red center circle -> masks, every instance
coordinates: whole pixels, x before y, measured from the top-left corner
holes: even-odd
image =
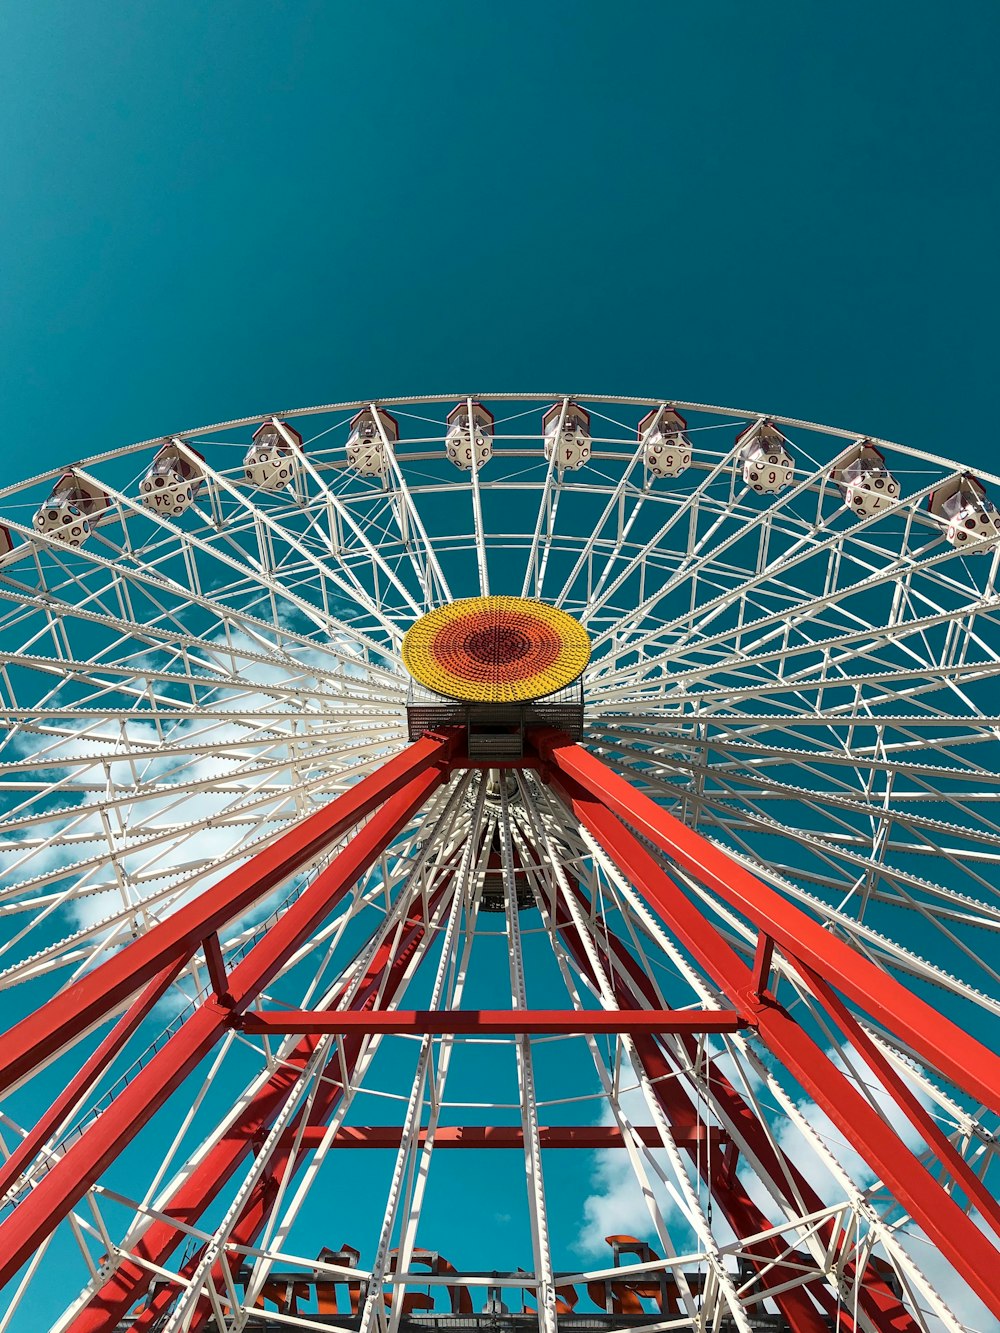
[[[488,611],[473,611],[442,626],[434,638],[430,649],[440,666],[458,678],[470,682],[495,680],[499,675],[512,682],[524,680],[548,669],[558,657],[563,645],[559,634],[543,620],[528,613],[492,609]]]
[[[528,635],[510,626],[498,626],[487,629],[475,630],[466,637],[464,645],[465,652],[476,661],[485,664],[510,663],[518,661],[523,658],[531,651],[532,643]]]

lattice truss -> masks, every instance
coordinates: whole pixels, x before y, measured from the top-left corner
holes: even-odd
[[[1,987],[9,1031],[0,1040],[0,1271],[3,1330],[350,1328],[585,1328],[959,1330],[1000,1315],[996,1139],[998,773],[997,480],[914,450],[818,426],[697,405],[498,396],[334,405],[212,427],[119,449],[0,491]],[[402,636],[421,615],[466,596],[526,596],[571,614],[591,635],[582,743],[536,729],[517,763],[470,763],[460,729],[408,743]],[[611,1180],[628,1224],[596,1252],[585,1230]],[[499,1210],[517,1241],[494,1251]]]

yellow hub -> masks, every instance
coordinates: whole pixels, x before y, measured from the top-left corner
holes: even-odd
[[[585,629],[568,613],[535,600],[506,596],[492,596],[463,599],[435,609],[414,623],[403,638],[402,661],[413,678],[435,693],[470,702],[491,703],[514,703],[545,697],[576,680],[590,661],[590,639]]]

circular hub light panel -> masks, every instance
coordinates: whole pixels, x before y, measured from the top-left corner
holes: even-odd
[[[476,703],[516,703],[545,697],[578,679],[590,659],[590,640],[584,627],[566,612],[534,600],[509,596],[488,596],[459,600],[435,609],[414,623],[403,638],[402,661],[414,680],[440,695]]]

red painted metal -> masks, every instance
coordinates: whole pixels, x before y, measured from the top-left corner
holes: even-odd
[[[246,906],[243,902],[193,938],[163,935],[158,961],[175,974],[203,940],[213,984],[227,1002],[208,1001],[138,1076],[137,1082],[160,1062],[154,1077],[145,1079],[141,1092],[155,1103],[147,1114],[141,1096],[127,1097],[135,1082],[113,1103],[112,1112],[100,1118],[6,1223],[0,1226],[0,1286],[38,1243],[90,1182],[175,1088],[237,1015],[245,1032],[292,1032],[307,1034],[296,1049],[303,1065],[315,1048],[315,1034],[330,1032],[345,1033],[344,1050],[357,1056],[366,1035],[375,1032],[466,1032],[479,1034],[532,1032],[631,1032],[641,1059],[654,1079],[658,1097],[671,1119],[674,1138],[694,1156],[699,1144],[705,1145],[706,1128],[678,1084],[664,1050],[657,1043],[655,1034],[673,1032],[693,1054],[695,1033],[734,1031],[753,1022],[768,1045],[880,1173],[986,1304],[1000,1315],[1000,1285],[988,1272],[979,1284],[970,1274],[982,1273],[982,1264],[1000,1264],[1000,1256],[927,1172],[815,1044],[765,992],[773,941],[804,971],[817,994],[840,1021],[854,1018],[834,993],[813,973],[809,961],[817,942],[805,930],[806,942],[794,953],[795,932],[805,925],[819,931],[824,945],[836,945],[852,959],[851,967],[837,954],[833,972],[827,964],[823,972],[851,998],[881,1020],[902,997],[908,1002],[921,1003],[884,973],[822,930],[811,918],[789,904],[683,825],[677,827],[696,842],[672,849],[673,830],[669,824],[670,817],[585,752],[584,757],[629,794],[626,805],[618,788],[608,795],[596,781],[593,770],[575,782],[572,772],[577,756],[567,759],[566,748],[580,749],[547,733],[541,737],[541,753],[556,787],[625,873],[631,877],[690,951],[726,991],[737,1008],[732,1011],[672,1011],[649,1008],[578,1012],[530,1011],[512,1016],[512,1011],[393,1011],[376,1015],[287,1011],[247,1012],[248,1007],[286,959],[346,890],[336,887],[338,865],[358,859],[358,846],[377,822],[391,823],[390,806],[397,808],[422,790],[418,805],[441,779],[454,753],[450,739],[433,738],[437,756],[419,761],[397,780],[391,791],[398,793],[305,893],[227,979],[220,956],[210,956],[214,929]],[[697,910],[615,815],[619,815],[756,922],[761,933],[754,969],[748,969],[713,926]],[[289,1093],[296,1066],[291,1065],[276,1075],[267,1108],[254,1131],[250,1121],[235,1128],[234,1142],[220,1145],[228,1150],[213,1160],[211,1152],[179,1192],[189,1189],[189,1204],[200,1204],[196,1213],[187,1205],[175,1213],[172,1200],[167,1212],[193,1224],[248,1151],[251,1138],[263,1134]],[[70,1333],[95,1333],[113,1326],[148,1285],[152,1275],[138,1265],[124,1265],[71,1328]],[[738,1234],[749,1235],[766,1228],[767,1222],[750,1201],[735,1173],[735,1154],[725,1152],[727,1137],[712,1130],[713,1152],[697,1155],[714,1160],[713,1187],[720,1192],[728,1187],[727,1213]],[[235,1245],[250,1245],[265,1223],[276,1182],[302,1163],[289,1158],[293,1131],[289,1130],[271,1165],[273,1172],[250,1199],[232,1236]],[[438,1129],[435,1141],[437,1147],[522,1147],[521,1129],[502,1126],[463,1126]],[[612,1127],[549,1126],[542,1130],[542,1147],[597,1147],[622,1146],[620,1131]],[[874,1278],[862,1293],[862,1303],[878,1332],[916,1327],[888,1291],[880,1304]],[[775,1297],[794,1333],[814,1333],[829,1327],[801,1289]],[[394,1127],[372,1126],[341,1129],[333,1141],[333,1147],[397,1147],[401,1132]],[[184,1236],[166,1223],[153,1223],[139,1244],[150,1262],[161,1265]],[[18,1033],[23,1046],[26,1020],[0,1041],[0,1076],[14,1082],[25,1073],[25,1053],[7,1039]],[[71,1040],[94,1024],[95,993],[104,996],[106,1012],[121,1000],[121,975],[108,973],[105,990],[81,994],[91,1016],[70,1033]],[[328,1104],[317,1103],[312,1114],[316,1122],[306,1128],[302,1146],[314,1147],[325,1132],[324,1124],[340,1095],[336,1090],[326,1092]],[[171,1296],[165,1287],[136,1324],[137,1333],[153,1326]],[[753,910],[742,901],[748,887],[741,881],[726,894],[711,878],[739,872],[756,892],[747,898]],[[40,1030],[42,1054],[26,1066],[36,1068],[70,1041],[54,1046],[43,1024]],[[767,1241],[757,1247],[765,1263],[789,1259],[782,1243],[774,1237],[770,1250]],[[934,1189],[952,1208],[934,1229],[926,1224],[935,1203]],[[955,1213],[987,1247],[978,1249],[972,1237],[960,1228],[952,1244],[946,1244],[949,1229],[957,1227]],[[652,809],[668,830],[656,838],[646,825]],[[799,1175],[791,1164],[779,1161],[771,1148],[772,1156],[789,1181]],[[59,1181],[33,1209],[27,1208],[61,1170]],[[643,1126],[639,1134],[644,1143],[659,1143],[655,1129]],[[137,954],[132,961],[136,970],[149,977],[148,962]],[[205,1301],[192,1327],[201,1328],[210,1311]],[[12,1228],[14,1221],[30,1227],[30,1237],[23,1240]],[[632,1002],[625,988],[616,983],[618,1003],[626,1005]],[[887,1085],[917,1124],[914,1113],[890,1081]],[[941,1042],[944,1029],[937,1027],[927,1040],[932,1047]],[[328,901],[321,908],[315,891],[323,880]],[[402,954],[383,962],[383,968],[398,969]],[[144,1243],[159,1227],[158,1243],[147,1251]],[[176,1068],[159,1059],[172,1047]],[[955,1059],[960,1068],[969,1056],[964,1048]],[[816,1298],[829,1315],[831,1304],[817,1293]],[[299,866],[318,850],[313,846],[299,859]],[[293,830],[267,851],[273,851],[299,830]],[[253,901],[280,880],[273,880],[248,901]],[[925,1118],[927,1114],[905,1086],[898,1080]],[[867,967],[878,981],[853,966],[857,962]],[[710,851],[709,870],[697,861]],[[657,1001],[640,990],[635,993],[652,1005]],[[212,1275],[217,1287],[223,1282],[221,1269]],[[394,833],[389,834],[367,864],[371,862]],[[896,987],[898,995],[880,985],[884,981]],[[328,832],[324,846],[341,835]],[[778,925],[775,929],[767,913],[773,911]],[[963,1244],[967,1253],[972,1246],[965,1263],[961,1263]],[[63,1170],[75,1153],[72,1171]],[[854,1125],[854,1137],[841,1119]],[[194,1270],[196,1254],[185,1268]],[[294,912],[296,920],[281,931]],[[110,962],[124,958],[131,946]],[[46,1225],[40,1230],[38,1218],[45,1217]],[[297,911],[311,893],[307,908]],[[89,1152],[78,1153],[91,1140]],[[886,1023],[899,1033],[900,1024]],[[385,797],[372,800],[369,810]],[[465,766],[459,756],[453,766]],[[404,814],[396,830],[410,817]],[[525,765],[542,762],[531,757]],[[230,875],[217,889],[236,877]],[[295,854],[291,842],[285,851]]]
[[[178,1222],[194,1226],[257,1142],[262,1142],[300,1072],[316,1049],[316,1038],[303,1039],[251,1101],[239,1119],[232,1123],[165,1203],[163,1213]],[[69,1333],[103,1333],[117,1323],[153,1282],[153,1274],[134,1259],[125,1259],[72,1324]],[[374,1004],[380,995],[390,1000],[397,991],[413,953],[424,933],[422,905],[417,906],[400,941],[387,941],[376,951],[352,1005],[357,1009]],[[188,1234],[165,1220],[152,1221],[132,1249],[137,1259],[162,1267]],[[325,1082],[320,1090],[324,1105],[314,1108],[314,1116],[329,1115],[340,1099],[342,1090]],[[365,1038],[355,1034],[344,1041],[344,1065],[351,1075]],[[330,1001],[333,1006],[343,1002],[343,992]],[[280,1152],[277,1166],[273,1158],[271,1180],[280,1165]],[[282,1149],[291,1146],[293,1129]],[[200,1255],[195,1255],[190,1267],[191,1272]]]
[[[752,972],[704,915],[670,879],[632,833],[599,798],[557,770],[552,775],[552,783],[615,863],[643,894],[677,938],[736,1005],[750,1004],[756,1012],[760,1037],[890,1189],[992,1313],[1000,1316],[1000,1253],[832,1061],[779,1005],[753,1000]],[[638,793],[632,793],[636,804],[645,799]],[[720,860],[728,859],[711,849]]]
[[[826,1007],[846,1038],[850,1041],[893,1100],[936,1154],[939,1162],[989,1223],[995,1233],[1000,1237],[1000,1204],[986,1188],[984,1183],[957,1150],[899,1073],[824,979],[800,962],[794,960],[813,993]]]
[[[444,777],[443,772],[425,764],[401,786],[247,954],[229,976],[232,1008],[209,998],[164,1045],[49,1172],[0,1227],[0,1287],[18,1268],[203,1058],[229,1026],[231,1014],[244,1011],[276,975],[284,962],[367,870]]]
[[[97,1080],[147,1016],[175,979],[184,964],[176,962],[162,970],[133,1002],[77,1074],[49,1106],[43,1115],[0,1168],[0,1200],[4,1197],[46,1142],[86,1096]]]
[[[520,1126],[494,1126],[467,1125],[438,1127],[433,1140],[434,1150],[445,1149],[524,1149],[523,1131]],[[600,1150],[628,1146],[618,1126],[557,1126],[539,1127],[539,1139],[541,1148]],[[403,1131],[400,1126],[377,1125],[373,1126],[341,1126],[330,1145],[331,1149],[399,1149]],[[675,1138],[678,1143],[712,1146],[714,1150],[721,1150],[729,1141],[724,1132],[700,1123],[676,1130]],[[634,1133],[643,1145],[655,1147],[663,1146],[659,1130],[654,1126],[632,1126]],[[326,1132],[325,1127],[317,1126],[305,1130],[301,1140],[304,1147],[313,1148],[320,1146]],[[417,1136],[421,1147],[426,1141],[428,1132],[422,1129]]]
[[[213,932],[203,940],[203,949],[207,968],[215,997],[223,1003],[231,997],[228,986],[228,976],[222,952],[220,940],[217,932]]]
[[[286,1099],[291,1082],[278,1070],[241,1119],[183,1182],[167,1206],[168,1215],[195,1225],[252,1145],[264,1140],[267,1129]],[[384,941],[377,951],[351,1009],[360,1010],[391,1002],[402,984],[414,953],[425,933],[425,921],[434,917],[444,889],[431,893],[429,901],[414,904],[401,937]],[[265,1225],[280,1181],[303,1166],[305,1155],[290,1156],[301,1121],[288,1129],[270,1159],[268,1174],[255,1186],[231,1234],[235,1245],[253,1245]],[[131,1260],[124,1262],[68,1333],[102,1333],[106,1326],[99,1321],[105,1311],[112,1307],[118,1319],[150,1284],[152,1274]],[[162,1265],[185,1236],[165,1223],[155,1222],[134,1248],[137,1256]],[[323,1130],[342,1097],[340,1086],[325,1080],[319,1087],[304,1134]],[[132,1333],[151,1333],[170,1302],[174,1290],[167,1286],[150,1300],[147,1309],[133,1327]],[[344,1038],[342,1064],[350,1077],[366,1038],[357,1032]],[[296,1048],[290,1063],[297,1073],[316,1048],[316,1037],[306,1037]],[[180,1270],[185,1277],[196,1269],[204,1251],[198,1250]],[[208,1302],[201,1303],[191,1328],[199,1329],[209,1314]],[[216,1265],[211,1272],[211,1283],[220,1291],[225,1283],[221,1265]],[[331,1007],[343,1002],[338,995]]]
[[[165,967],[189,959],[206,937],[293,875],[363,818],[420,774],[446,766],[456,743],[454,738],[424,736],[319,811],[303,820],[203,894],[118,952],[0,1036],[0,1093],[43,1064],[74,1041]]]
[[[676,1074],[680,1069],[668,1047],[660,1047],[651,1037],[636,1037],[635,1046],[642,1065],[655,1080],[654,1091],[669,1120],[676,1143],[685,1148],[737,1236],[760,1236],[771,1224],[750,1197],[736,1173],[737,1153],[735,1140],[726,1152],[709,1154],[692,1146],[699,1141],[689,1128],[704,1126]],[[779,1150],[774,1137],[704,1049],[699,1051],[692,1037],[681,1037],[689,1064],[702,1060],[720,1117],[745,1144],[759,1171],[783,1194],[792,1212],[821,1213],[824,1203],[797,1167]],[[659,1002],[654,984],[603,916],[598,915],[591,940],[610,977],[618,1003]],[[919,1327],[885,1283],[871,1278],[867,1270],[861,1277],[858,1306],[879,1333],[919,1333]],[[783,1238],[762,1236],[751,1248],[759,1270],[787,1264],[789,1281],[810,1265],[808,1256],[789,1252]],[[781,1292],[774,1298],[794,1333],[822,1327],[803,1289]],[[825,1276],[807,1289],[829,1318],[839,1316],[843,1333],[857,1333],[852,1315],[825,1289]],[[567,921],[559,930],[582,972],[596,980],[576,928]],[[831,1221],[818,1227],[825,1245],[831,1253],[849,1249],[851,1239]],[[590,901],[577,884],[571,889],[588,916],[591,910]],[[845,1263],[845,1278],[854,1278],[854,1263]]]
[[[752,1020],[732,1010],[628,1010],[549,1011],[545,1010],[491,1010],[385,1011],[358,1013],[329,1013],[297,1010],[250,1011],[238,1021],[242,1030],[251,1034],[344,1033],[354,1031],[422,1035],[427,1034],[500,1035],[532,1033],[545,1034],[573,1034],[639,1032],[700,1033],[733,1032],[752,1025]]]
[[[754,996],[759,999],[763,999],[768,986],[773,957],[774,943],[772,938],[760,932],[757,941],[752,973],[752,988]]]
[[[678,1071],[650,1033],[632,1038],[637,1058],[653,1082],[653,1091],[669,1123],[676,1142],[685,1148],[737,1236],[761,1235],[771,1228],[768,1220],[753,1203],[735,1172],[729,1170],[733,1152],[707,1152],[699,1144],[699,1131],[705,1125],[677,1076]],[[634,1003],[636,997],[650,1003],[659,1002],[651,980],[643,973],[604,918],[599,918],[590,940],[611,980],[616,998],[620,1004]],[[827,1327],[805,1290],[793,1288],[774,1297],[793,1333],[827,1333]],[[787,1244],[779,1238],[765,1236],[753,1246],[759,1271],[775,1264],[773,1272],[785,1277],[781,1261],[788,1260],[790,1281],[801,1276],[795,1265],[797,1256],[786,1254]],[[582,973],[597,983],[582,937],[567,916],[560,926],[560,933]],[[590,911],[590,902],[578,885],[571,888],[587,915]],[[690,1056],[696,1055],[694,1039],[688,1038]],[[770,1138],[764,1137],[765,1148],[771,1149]],[[711,1065],[711,1059],[704,1051],[701,1057]],[[714,1088],[717,1072],[712,1070]],[[753,1117],[753,1129],[760,1129]]]
[[[755,877],[695,831],[668,813],[584,748],[553,729],[537,729],[528,736],[552,774],[576,784],[738,910],[781,947],[827,978],[837,989],[908,1044],[932,1066],[995,1111],[1000,1112],[1000,1057],[917,997],[888,974]]]

